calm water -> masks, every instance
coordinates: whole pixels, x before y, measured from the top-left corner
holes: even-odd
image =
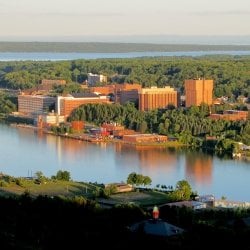
[[[80,181],[89,181],[103,183],[125,181],[129,173],[134,171],[151,177],[153,182],[153,187],[157,184],[172,185],[174,186],[178,180],[187,179],[195,190],[200,194],[213,194],[218,198],[225,195],[229,200],[250,201],[250,162],[230,160],[224,160],[201,153],[179,151],[162,148],[137,148],[123,144],[95,144],[48,135],[39,134],[30,129],[10,127],[0,123],[0,171],[15,176],[30,176],[37,171],[42,171],[44,175],[49,177],[55,174],[59,169],[70,171],[72,179]]]
[[[216,55],[250,55],[250,51],[180,51],[176,52],[139,52],[117,53],[52,53],[54,52],[48,53],[41,53],[43,52],[35,53],[20,53],[4,52],[0,52],[0,61],[24,61],[28,60],[37,61],[48,61],[46,60],[52,61],[69,60],[82,59],[86,59],[109,58],[124,58],[147,57],[170,56],[193,56]]]

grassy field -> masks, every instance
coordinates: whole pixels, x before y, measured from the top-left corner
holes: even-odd
[[[111,196],[109,200],[117,204],[131,203],[134,204],[147,207],[166,203],[169,200],[168,195],[162,192],[154,191],[141,191],[139,192],[134,192],[120,193],[112,195]]]
[[[18,178],[19,182],[14,181],[6,182],[1,181],[0,194],[5,196],[14,195],[19,195],[24,193],[28,193],[34,197],[39,195],[56,196],[72,197],[77,196],[83,196],[87,198],[91,198],[94,196],[97,186],[90,184],[86,183],[69,181],[49,180],[45,181],[40,184],[36,184],[34,179]]]
[[[80,196],[90,199],[94,199],[105,207],[105,205],[108,207],[120,204],[133,204],[138,205],[144,207],[148,207],[161,204],[168,202],[169,198],[167,194],[162,192],[152,190],[142,191],[143,190],[138,191],[119,193],[114,194],[107,198],[103,198],[106,196],[99,196],[100,192],[100,185],[96,184],[80,182],[70,181],[66,181],[51,179],[46,178],[42,181],[37,182],[37,179],[17,178],[5,175],[1,175],[0,178],[0,196],[5,196],[5,197],[22,195],[26,193],[35,198],[40,195],[51,197],[59,196],[60,197],[75,198],[73,197]]]

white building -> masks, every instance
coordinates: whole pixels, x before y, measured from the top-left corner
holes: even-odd
[[[87,74],[88,76],[88,86],[93,86],[97,83],[107,83],[107,76],[95,74],[89,73]]]

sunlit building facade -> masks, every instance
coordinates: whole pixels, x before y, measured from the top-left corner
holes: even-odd
[[[164,87],[166,88],[159,88],[155,87],[147,88],[142,88],[139,92],[139,110],[142,111],[147,111],[160,108],[167,108],[168,105],[172,105],[176,107],[178,106],[178,95],[177,91],[173,88],[169,86]]]
[[[193,79],[185,80],[185,84],[186,102],[186,107],[194,106],[198,106],[202,104],[203,103],[210,105],[214,104],[213,103],[213,80],[202,79],[198,78],[200,79]]]

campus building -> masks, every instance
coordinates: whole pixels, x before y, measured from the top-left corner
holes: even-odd
[[[154,109],[162,108],[166,108],[168,105],[172,105],[176,107],[178,106],[178,92],[169,86],[164,87],[166,88],[159,88],[155,87],[147,88],[142,88],[139,92],[139,110],[142,111],[148,111]]]
[[[209,117],[210,119],[215,120],[228,120],[232,121],[243,120],[247,120],[249,117],[249,113],[248,111],[234,110],[226,110],[222,113],[224,114],[211,114]]]
[[[41,82],[42,85],[65,85],[66,83],[67,82],[63,79],[42,79]]]
[[[109,98],[106,96],[101,96],[91,93],[85,93],[81,94],[74,94],[66,96],[67,97],[59,96],[57,97],[56,106],[56,113],[57,111],[58,115],[62,115],[66,117],[66,118],[70,115],[73,110],[84,104],[95,103],[110,103]]]
[[[116,84],[115,87],[115,94],[114,92],[115,98],[115,102],[117,103],[124,104],[127,102],[137,102],[139,98],[138,92],[139,94],[139,92],[142,88],[140,84],[133,83],[135,84],[128,83],[124,83],[122,84]]]
[[[89,88],[91,93],[101,94],[106,95],[113,94],[115,103],[125,104],[127,102],[138,102],[139,96],[138,98],[138,93],[141,89],[142,88],[140,84],[122,83],[124,84],[111,84],[103,86],[94,86]]]
[[[88,78],[88,86],[93,86],[97,83],[107,83],[107,76],[102,75],[100,74],[101,75],[89,73],[87,74]]]
[[[185,80],[186,103],[186,107],[194,106],[198,106],[202,104],[203,103],[210,105],[214,104],[213,103],[213,80],[202,79],[198,78],[200,79],[193,79]]]
[[[153,134],[131,134],[129,135],[124,135],[123,138],[123,142],[132,143],[132,144],[141,143],[141,144],[146,143],[162,143],[167,141],[168,139],[168,137],[163,135]]]
[[[55,103],[56,99],[56,98],[48,96],[36,95],[18,95],[18,112],[21,113],[29,115],[36,114],[41,114],[45,112],[48,112]]]
[[[115,86],[113,83],[112,85],[98,86],[94,86],[89,88],[90,92],[93,93],[104,95],[114,94],[115,92]]]

